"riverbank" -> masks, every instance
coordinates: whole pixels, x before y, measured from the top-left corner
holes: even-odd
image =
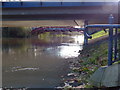
[[[90,76],[100,67],[102,66],[106,66],[107,64],[108,47],[108,35],[104,35],[104,36],[90,40],[89,41],[89,45],[84,47],[82,51],[80,51],[80,54],[78,58],[73,59],[68,63],[70,63],[70,67],[71,71],[67,76],[68,76],[66,80],[64,80],[64,84],[66,84],[62,87],[67,88],[92,88],[95,86],[90,85],[89,80]]]
[[[2,27],[2,37],[5,38],[27,38],[31,36],[31,28],[29,27]]]

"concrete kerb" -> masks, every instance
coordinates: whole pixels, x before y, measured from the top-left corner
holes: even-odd
[[[120,69],[120,64],[114,64],[108,67],[107,66],[101,67],[97,70],[96,70],[92,76],[91,76],[89,80],[91,85],[95,86],[96,87],[116,87],[120,86],[120,72],[119,67]]]
[[[89,80],[90,82],[89,83],[94,86],[99,87],[101,87],[101,82],[104,75],[105,70],[107,67],[108,66],[104,66],[104,67],[97,68],[99,69],[95,71],[93,75],[92,74]]]

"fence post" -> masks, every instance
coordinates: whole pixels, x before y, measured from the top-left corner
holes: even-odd
[[[84,45],[87,45],[88,43],[88,36],[87,38],[88,28],[86,26],[88,25],[88,21],[86,19],[84,22],[84,29],[85,27],[84,32]]]
[[[115,30],[115,37],[114,42],[115,40],[114,45],[114,60],[118,59],[117,58],[117,33],[118,29],[116,27]]]
[[[109,37],[108,50],[108,66],[112,65],[112,61],[113,57],[112,58],[113,52],[113,27],[110,27],[109,30]],[[111,24],[112,25],[114,20],[114,16],[113,18],[112,13],[109,17],[109,24]]]

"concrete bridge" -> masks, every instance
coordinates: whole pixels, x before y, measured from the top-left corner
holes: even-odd
[[[3,26],[14,26],[12,25],[21,26],[52,26],[56,25],[61,26],[70,26],[81,25],[84,20],[88,20],[91,23],[107,23],[108,21],[108,17],[111,13],[116,18],[115,23],[118,23],[118,15],[119,15],[118,11],[119,3],[117,2],[27,2],[23,1],[25,2],[2,2],[2,10],[3,10],[1,14],[2,16]]]

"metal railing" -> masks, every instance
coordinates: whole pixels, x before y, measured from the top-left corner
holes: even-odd
[[[120,34],[120,32],[118,32],[118,29],[120,29],[120,25],[118,24],[114,24],[114,18],[111,14],[109,17],[109,24],[104,24],[92,25],[88,25],[88,21],[86,21],[84,22],[84,26],[83,28],[75,29],[74,29],[70,27],[66,27],[66,30],[65,27],[60,28],[59,30],[53,29],[53,27],[51,27],[51,30],[49,27],[43,28],[40,29],[41,28],[37,28],[34,30],[37,30],[38,29],[38,31],[43,31],[41,32],[48,31],[76,31],[81,32],[79,31],[84,31],[84,45],[87,46],[88,44],[88,39],[93,37],[89,35],[88,32],[89,31],[91,31],[88,29],[92,29],[95,28],[100,30],[100,29],[105,31],[105,33],[108,29],[109,33],[108,38],[109,36],[108,45],[108,66],[112,65],[113,63],[119,60],[120,60],[120,51],[118,51],[118,49],[120,50],[120,46],[118,46],[118,34]],[[61,29],[64,28],[64,30]],[[34,34],[34,31],[33,32]],[[120,41],[119,42],[120,44]]]
[[[120,48],[118,45],[118,27],[120,30],[120,25],[118,24],[114,24],[114,18],[111,14],[109,17],[109,24],[105,25],[88,25],[88,23],[86,20],[85,23],[84,28],[85,26],[84,31],[84,45],[88,45],[88,38],[90,38],[92,37],[88,35],[88,29],[91,28],[98,28],[105,29],[109,29],[109,35],[108,50],[108,66],[112,65],[113,63],[119,60],[120,60],[120,51],[119,53],[118,48]],[[112,32],[115,30],[115,33]]]

